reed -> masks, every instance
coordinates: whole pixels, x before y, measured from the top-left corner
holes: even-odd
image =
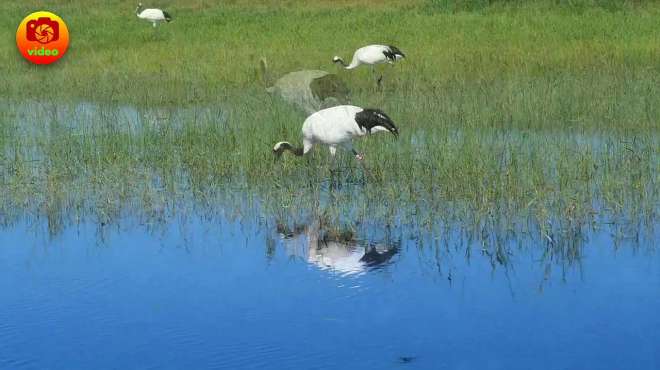
[[[67,21],[72,32],[71,51],[59,64],[44,68],[30,65],[14,53],[1,53],[0,94],[0,222],[8,225],[26,216],[46,218],[54,230],[87,217],[106,225],[129,215],[154,223],[187,212],[245,212],[253,208],[279,219],[301,217],[314,203],[336,222],[376,222],[434,228],[440,223],[462,222],[475,232],[493,219],[532,220],[533,229],[551,239],[567,230],[556,225],[583,225],[603,215],[654,225],[657,218],[659,158],[660,76],[659,7],[652,3],[613,8],[600,1],[574,12],[569,4],[542,2],[530,4],[499,2],[487,7],[445,9],[443,2],[397,3],[364,7],[356,0],[330,6],[322,2],[290,3],[281,8],[265,1],[254,7],[240,1],[222,7],[208,2],[164,2],[176,20],[155,30],[133,17],[134,4],[126,1],[96,2],[84,7],[62,0],[51,7]],[[400,125],[400,140],[377,135],[357,144],[364,151],[371,174],[368,178],[349,155],[332,164],[322,147],[307,159],[287,157],[275,162],[271,152],[273,143],[282,139],[297,141],[304,114],[265,92],[256,71],[258,58],[267,56],[275,76],[298,69],[335,69],[329,60],[333,54],[349,55],[357,46],[374,41],[398,44],[410,58],[394,68],[385,68],[385,91],[375,92],[369,71],[337,72],[352,90],[354,104],[382,108]],[[32,9],[30,3],[0,5],[0,22],[14,24]],[[5,26],[0,40],[12,40]]]

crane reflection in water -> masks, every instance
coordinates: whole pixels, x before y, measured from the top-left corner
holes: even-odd
[[[373,242],[359,239],[350,229],[335,227],[326,223],[322,217],[315,217],[312,221],[305,225],[296,224],[291,228],[281,223],[277,223],[277,232],[288,256],[299,258],[320,269],[331,271],[346,275],[359,274],[389,265],[395,261],[394,257],[399,253],[399,242],[384,241],[380,242]]]

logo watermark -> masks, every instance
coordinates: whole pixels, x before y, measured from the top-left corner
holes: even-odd
[[[31,14],[24,18],[17,29],[16,36],[17,47],[23,56],[34,64],[49,64],[55,62],[65,54],[69,43],[69,34],[67,26],[61,18],[53,13],[45,11],[39,11]]]

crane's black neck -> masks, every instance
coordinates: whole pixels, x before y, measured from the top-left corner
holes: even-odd
[[[348,67],[348,64],[346,63],[345,62],[342,58],[338,57],[334,60],[334,63],[338,63],[342,65],[344,67]]]

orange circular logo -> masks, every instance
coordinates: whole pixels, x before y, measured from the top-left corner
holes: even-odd
[[[61,18],[53,13],[45,11],[39,11],[31,14],[24,18],[20,24],[16,33],[16,41],[19,50],[24,57],[33,63],[38,64],[49,64],[55,62],[65,54],[69,44],[69,34],[67,26]]]

